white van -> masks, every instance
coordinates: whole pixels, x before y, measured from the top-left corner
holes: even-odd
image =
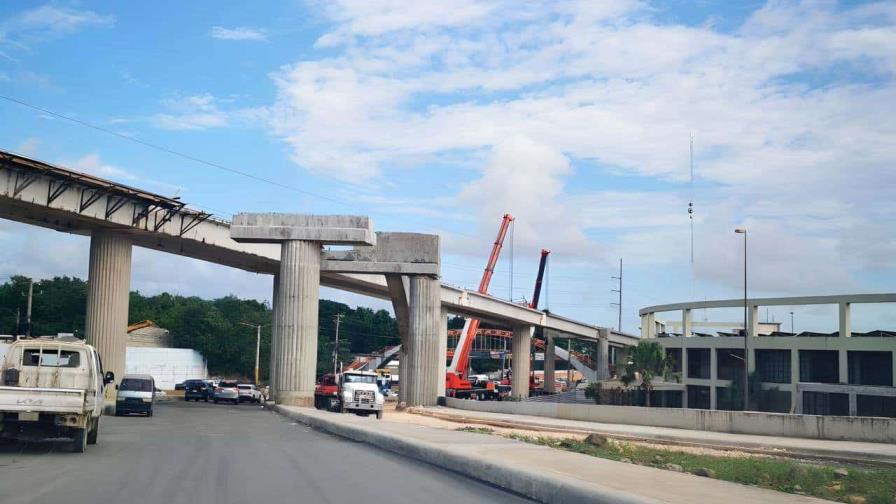
[[[153,403],[155,395],[155,386],[154,379],[151,375],[145,374],[126,374],[118,386],[116,404],[116,416],[120,416],[131,413],[138,413],[143,414],[149,417],[153,416]]]

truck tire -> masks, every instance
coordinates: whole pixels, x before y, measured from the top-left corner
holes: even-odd
[[[98,434],[100,422],[100,418],[98,418],[93,421],[93,427],[87,435],[87,444],[92,445],[97,444]]]
[[[379,421],[380,420],[383,418],[383,410],[378,410],[376,413],[376,417]]]
[[[72,452],[77,453],[86,453],[87,441],[88,428],[80,429],[76,431],[72,441]]]
[[[345,405],[342,401],[340,401],[339,408],[339,413],[343,414],[347,412]]]

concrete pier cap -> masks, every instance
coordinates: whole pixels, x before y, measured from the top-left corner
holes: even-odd
[[[247,243],[278,243],[290,240],[312,241],[324,244],[355,245],[363,245],[372,246],[376,245],[376,235],[373,230],[373,221],[367,216],[293,214],[281,213],[239,213],[234,216],[230,228],[231,238],[238,242]]]

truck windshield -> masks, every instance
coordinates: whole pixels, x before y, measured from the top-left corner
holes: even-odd
[[[344,383],[368,383],[372,384],[375,383],[375,376],[346,374],[344,377]]]
[[[80,353],[77,351],[62,351],[57,353],[55,349],[44,348],[42,354],[40,349],[25,349],[23,355],[23,366],[30,366],[61,367],[76,368],[80,366]]]
[[[119,390],[129,391],[148,392],[152,392],[153,390],[152,382],[148,380],[140,379],[134,379],[124,378],[119,386]]]

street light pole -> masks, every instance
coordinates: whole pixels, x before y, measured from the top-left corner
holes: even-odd
[[[794,329],[794,312],[792,311],[790,312],[791,324],[791,334],[795,334]]]
[[[747,228],[736,228],[735,233],[744,235],[744,379],[744,411],[749,410],[749,358],[748,343],[751,336],[748,323],[747,272]]]
[[[254,371],[254,377],[256,386],[260,385],[259,384],[260,376],[260,344],[261,330],[264,325],[258,324],[253,324],[245,322],[238,322],[239,324],[244,325],[250,327],[255,327],[257,335],[256,347],[256,351]]]

